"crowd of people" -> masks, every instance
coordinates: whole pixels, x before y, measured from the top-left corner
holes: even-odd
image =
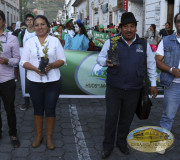
[[[154,24],[152,23],[145,36],[146,40],[141,39],[136,32],[138,22],[132,12],[122,13],[121,22],[117,27],[112,24],[107,27],[109,28],[105,31],[104,27],[101,23],[92,30],[102,33],[108,33],[109,39],[105,41],[98,39],[103,45],[97,58],[97,64],[107,67],[106,92],[106,112],[104,136],[102,158],[107,158],[113,150],[115,144],[123,154],[129,154],[126,138],[130,128],[140,96],[145,74],[148,74],[151,84],[151,92],[152,98],[157,97],[156,76],[156,65],[162,71],[161,76],[161,85],[165,87],[164,92],[164,104],[163,114],[160,122],[160,126],[170,131],[172,127],[175,116],[180,103],[179,99],[180,75],[180,19],[180,12],[174,18],[174,22],[177,32],[170,29],[170,22],[165,23],[165,28],[158,33]],[[34,110],[34,125],[36,134],[36,138],[32,144],[34,148],[40,146],[43,138],[43,122],[46,118],[46,140],[47,148],[53,150],[55,147],[52,140],[56,117],[56,105],[61,89],[61,74],[59,68],[66,64],[66,58],[63,49],[84,51],[91,50],[99,50],[99,48],[93,47],[93,36],[92,31],[89,26],[83,24],[81,20],[76,20],[73,24],[73,19],[67,19],[65,24],[57,24],[53,25],[49,23],[46,17],[42,15],[35,16],[32,14],[25,15],[25,23],[17,22],[11,26],[11,32],[5,28],[6,21],[4,12],[0,11],[0,96],[4,104],[9,128],[9,134],[11,142],[14,148],[20,147],[20,143],[17,136],[15,107],[14,105],[16,84],[14,78],[18,78],[19,72],[17,74],[18,66],[27,69],[27,85],[30,98],[24,97],[24,103],[21,107],[21,111],[29,108],[31,99]],[[108,58],[109,49],[118,55],[117,61],[119,61],[119,65],[114,64],[112,60]],[[2,121],[0,116],[0,140],[2,137]],[[144,59],[147,59],[147,73],[145,73],[145,63]],[[20,55],[20,47],[22,47],[22,52]],[[144,43],[148,46],[144,49]],[[153,52],[157,55],[154,57]],[[164,150],[161,154],[166,152]]]

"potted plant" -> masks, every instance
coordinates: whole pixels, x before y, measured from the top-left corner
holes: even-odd
[[[39,68],[38,68],[40,71],[40,73],[45,74],[46,74],[46,73],[45,69],[49,62],[48,56],[47,52],[48,53],[49,48],[47,48],[47,45],[44,45],[48,42],[46,41],[41,45],[44,46],[43,50],[42,50],[44,54],[43,58],[42,56],[41,58],[40,65],[39,63]]]
[[[117,47],[118,40],[120,39],[120,36],[116,36],[118,37],[113,37],[111,40],[111,46],[112,46],[110,50],[108,50],[108,59],[111,60],[111,64],[113,64],[115,66],[120,66],[119,57]]]

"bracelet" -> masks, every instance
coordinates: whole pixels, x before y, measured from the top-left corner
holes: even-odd
[[[169,71],[169,73],[173,74],[172,73],[172,69],[176,67],[171,67]]]

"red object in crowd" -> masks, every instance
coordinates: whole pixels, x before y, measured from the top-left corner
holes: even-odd
[[[114,26],[110,26],[109,29],[114,28]]]

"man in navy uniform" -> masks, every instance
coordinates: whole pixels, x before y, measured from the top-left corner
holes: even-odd
[[[143,81],[145,73],[145,53],[143,45],[143,40],[136,34],[137,28],[137,22],[132,12],[127,12],[122,14],[121,21],[121,34],[111,38],[106,41],[96,61],[102,66],[108,66],[107,73],[106,86],[107,84],[106,93],[106,111],[105,126],[103,146],[102,158],[106,158],[110,155],[113,150],[115,141],[115,136],[117,131],[117,138],[116,145],[123,154],[129,154],[129,150],[127,146],[127,142],[126,139],[129,132],[129,129],[133,119],[140,96],[141,89],[143,85]],[[149,44],[147,42],[147,66],[148,74],[151,84],[151,94],[154,99],[157,95],[156,80],[157,73],[156,72],[156,63],[152,52]],[[113,65],[111,59],[108,59],[108,50],[112,50],[112,49],[117,51],[120,65],[118,66]]]

